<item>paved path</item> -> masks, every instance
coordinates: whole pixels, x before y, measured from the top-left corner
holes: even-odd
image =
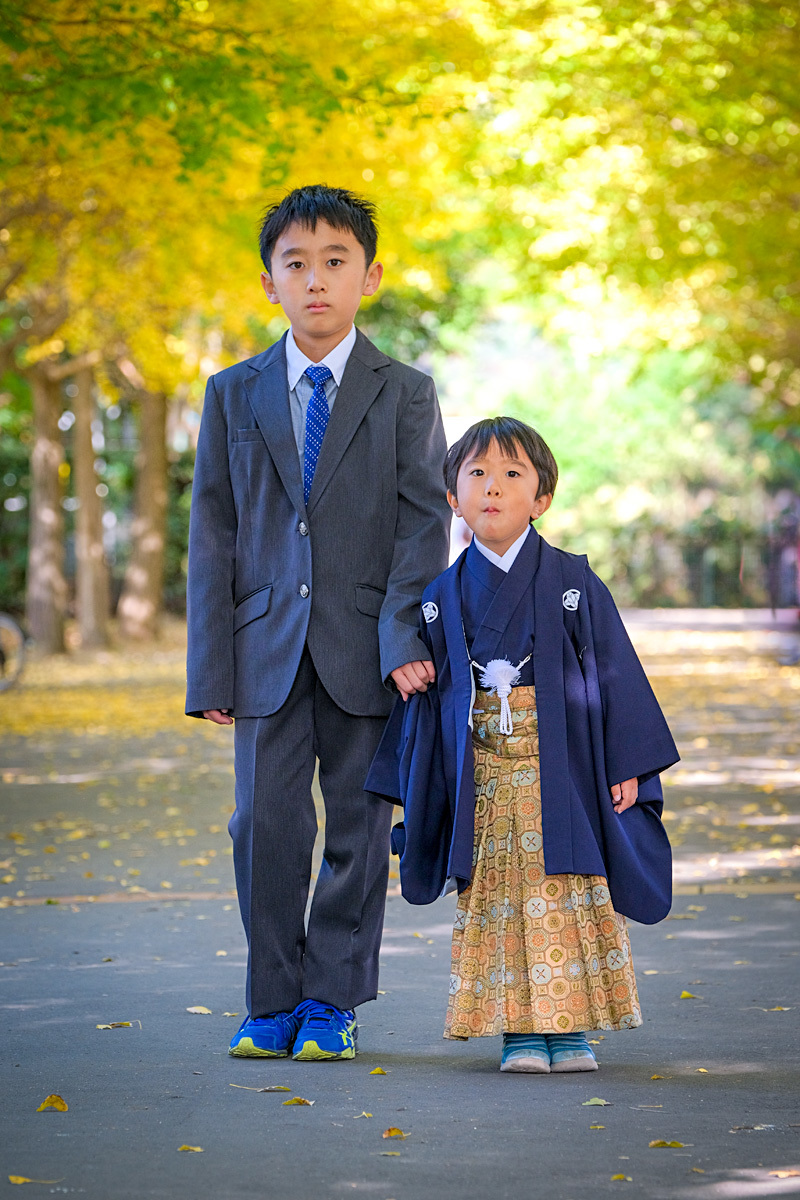
[[[645,1025],[640,1030],[607,1035],[596,1048],[602,1069],[591,1076],[500,1076],[498,1040],[450,1043],[440,1037],[446,1000],[453,897],[421,910],[410,907],[389,887],[380,998],[360,1010],[361,1052],[354,1063],[306,1064],[231,1060],[225,1050],[241,1011],[245,949],[235,905],[226,822],[232,801],[231,740],[225,731],[180,719],[180,649],[167,647],[159,656],[33,666],[24,689],[0,699],[2,743],[2,993],[4,1048],[0,1193],[17,1193],[8,1175],[58,1182],[25,1185],[33,1194],[76,1194],[99,1200],[368,1197],[372,1200],[574,1200],[620,1194],[668,1200],[800,1195],[799,981],[800,812],[800,670],[776,665],[772,650],[743,630],[656,629],[630,620],[685,754],[666,791],[679,887],[672,919],[656,927],[631,927]],[[69,1112],[35,1111],[50,1092],[65,1097]],[[680,1148],[649,1148],[654,1140],[681,1141]],[[294,1095],[313,1101],[313,1106],[283,1106]],[[403,1140],[381,1137],[392,1126],[409,1135]],[[283,1085],[289,1093],[248,1090]],[[131,1026],[98,1030],[119,1020]]]

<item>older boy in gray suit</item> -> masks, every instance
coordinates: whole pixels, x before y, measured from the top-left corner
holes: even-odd
[[[406,697],[433,682],[433,666],[418,633],[418,605],[424,586],[446,566],[449,513],[440,473],[446,446],[433,380],[383,354],[352,325],[362,295],[374,295],[382,276],[373,206],[343,189],[313,186],[295,190],[266,212],[260,235],[264,291],[292,321],[287,335],[264,352],[209,379],[198,445],[192,498],[188,593],[188,714],[235,726],[236,809],[230,824],[238,897],[248,942],[247,1017],[230,1044],[233,1055],[322,1059],[355,1057],[355,1006],[376,997],[379,950],[387,883],[390,806],[362,789],[396,691]],[[317,759],[326,814],[325,849],[306,930],[304,919],[317,821],[310,788]]]

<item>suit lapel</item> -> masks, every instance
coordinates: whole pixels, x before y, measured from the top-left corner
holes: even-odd
[[[249,402],[284,486],[298,513],[305,516],[301,468],[290,414],[284,334],[282,339],[269,348],[261,358],[261,365],[246,383]]]
[[[323,440],[309,497],[308,510],[313,511],[342,458],[365,415],[384,385],[385,377],[377,372],[377,368],[388,365],[390,361],[361,333],[357,332],[356,343],[348,359]]]

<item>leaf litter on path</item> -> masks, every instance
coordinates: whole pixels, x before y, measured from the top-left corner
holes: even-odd
[[[283,1102],[283,1106],[313,1106],[316,1101],[311,1101],[301,1097],[296,1096]]]
[[[61,1112],[68,1112],[68,1104],[59,1094],[49,1094],[35,1111],[40,1112],[50,1109]]]
[[[410,1134],[403,1131],[397,1127],[390,1127],[383,1131],[382,1136],[385,1139],[395,1138],[404,1140],[410,1136]]]
[[[62,1182],[64,1177],[56,1180],[41,1180],[15,1175],[9,1175],[8,1179],[10,1183],[19,1185],[31,1183],[34,1184],[48,1185],[55,1184]]]

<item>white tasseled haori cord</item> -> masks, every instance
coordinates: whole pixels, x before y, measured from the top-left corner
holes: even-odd
[[[512,716],[508,698],[514,686],[519,682],[521,669],[531,658],[530,654],[515,667],[508,659],[498,659],[490,660],[485,667],[471,659],[472,665],[482,673],[480,679],[481,687],[495,693],[501,700],[499,731],[508,737],[513,731]]]

